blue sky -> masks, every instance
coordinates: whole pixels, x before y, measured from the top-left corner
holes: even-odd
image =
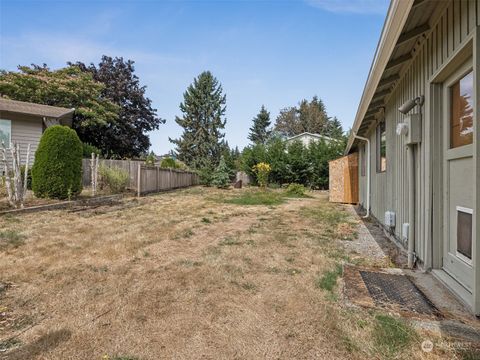
[[[12,1],[0,0],[0,69],[15,70],[18,64],[45,63],[53,68],[63,67],[67,61],[98,62],[102,54],[135,60],[137,73],[159,115],[168,121],[157,131],[150,133],[153,150],[159,155],[173,149],[167,137],[178,137],[182,130],[174,121],[176,115],[180,115],[179,106],[186,88],[201,71],[209,70],[220,80],[227,95],[227,115],[226,138],[231,146],[237,145],[241,148],[248,144],[247,136],[251,121],[264,103],[274,120],[281,108],[294,105],[301,99],[318,95],[326,105],[329,115],[338,117],[346,129],[352,125],[358,104],[379,37],[388,5],[388,0],[301,0],[279,1],[92,1]]]

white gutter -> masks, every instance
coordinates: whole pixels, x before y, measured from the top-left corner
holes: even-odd
[[[370,215],[370,177],[371,171],[370,166],[370,153],[371,155],[370,148],[370,140],[367,138],[359,136],[354,133],[354,135],[353,133],[354,138],[365,141],[367,144],[367,184],[366,205],[366,215],[362,217],[367,219]]]
[[[357,111],[351,134],[348,141],[345,153],[349,153],[355,139],[355,135],[358,131],[361,125],[386,66],[392,54],[401,33],[408,18],[414,0],[391,0],[389,8],[382,32],[368,76]]]

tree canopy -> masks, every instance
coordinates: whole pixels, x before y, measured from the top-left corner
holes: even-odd
[[[105,89],[105,85],[93,79],[92,74],[83,72],[78,66],[70,66],[56,70],[50,70],[45,63],[41,66],[33,64],[29,66],[19,66],[17,71],[0,71],[0,95],[15,100],[23,101],[70,108],[75,108],[73,126],[80,135],[88,128],[102,126],[116,122],[120,108],[110,100],[103,98],[102,93]],[[82,141],[98,147],[98,142],[80,137]]]
[[[208,70],[200,74],[187,89],[183,95],[184,99],[180,105],[180,109],[182,116],[175,119],[176,123],[183,128],[183,133],[179,139],[170,139],[171,142],[176,145],[176,152],[180,160],[184,162],[190,167],[194,169],[206,169],[207,172],[216,168],[219,163],[222,152],[224,148],[224,143],[223,139],[225,135],[222,131],[225,127],[226,121],[224,117],[226,109],[226,96],[223,92],[222,86],[218,81]]]
[[[305,99],[299,102],[298,106],[288,107],[281,110],[279,115],[276,120],[274,130],[286,136],[292,136],[307,132],[338,138],[344,134],[340,123],[337,118],[331,119],[328,115],[323,101],[316,96],[314,96],[311,101]]]
[[[166,121],[157,116],[156,109],[152,108],[151,100],[146,95],[146,87],[141,85],[138,77],[135,73],[134,60],[125,60],[121,57],[112,58],[104,55],[98,65],[91,64],[87,67],[84,63],[68,64],[77,67],[86,73],[92,74],[93,79],[103,84],[102,97],[114,103],[120,107],[117,121],[107,124],[101,128],[88,128],[88,137],[98,137],[97,141],[101,143],[102,152],[106,155],[112,157],[137,157],[147,153],[151,144],[147,132],[158,129],[160,124]]]
[[[249,133],[248,138],[252,143],[256,144],[260,143],[265,144],[270,137],[271,131],[269,128],[271,124],[270,117],[270,113],[266,109],[263,104],[257,116],[253,119],[253,123]]]

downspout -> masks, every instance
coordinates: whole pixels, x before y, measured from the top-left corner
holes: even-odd
[[[407,146],[408,177],[408,186],[409,190],[408,199],[409,204],[408,207],[409,218],[408,239],[408,268],[413,269],[415,262],[415,195],[416,191],[415,186],[415,145],[411,144]]]
[[[370,141],[368,138],[359,136],[355,133],[353,133],[354,137],[355,138],[366,142],[367,144],[367,180],[366,211],[366,215],[362,217],[367,219],[370,215],[370,172],[371,174],[370,167]]]

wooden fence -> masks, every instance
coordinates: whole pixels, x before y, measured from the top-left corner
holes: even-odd
[[[127,188],[136,192],[138,196],[150,193],[197,185],[199,184],[199,176],[194,172],[172,169],[161,168],[157,166],[146,166],[143,161],[133,160],[116,160],[100,159],[100,166],[115,167],[125,170],[129,175],[129,182]],[[82,164],[83,171],[82,178],[83,185],[87,187],[91,185],[91,176],[90,159],[83,159]]]

